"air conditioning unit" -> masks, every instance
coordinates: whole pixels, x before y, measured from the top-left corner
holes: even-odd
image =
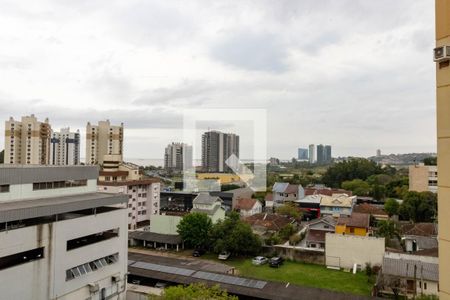
[[[122,278],[118,275],[114,275],[116,276],[112,276],[112,282],[119,282],[121,279]]]
[[[446,61],[450,60],[450,46],[440,46],[442,47],[438,47],[433,50],[434,58],[434,62],[439,62]]]
[[[95,293],[99,291],[99,285],[97,284],[88,284],[90,293]]]

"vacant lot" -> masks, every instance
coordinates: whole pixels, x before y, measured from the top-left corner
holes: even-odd
[[[227,264],[234,266],[242,276],[283,282],[305,286],[321,288],[355,294],[362,295],[370,295],[372,284],[368,282],[368,277],[363,273],[354,274],[346,272],[328,269],[324,266],[286,261],[279,269],[275,268],[271,268],[267,265],[257,266],[252,265],[251,259],[240,259],[236,258],[227,262]]]

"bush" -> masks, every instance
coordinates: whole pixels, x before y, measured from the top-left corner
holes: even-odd
[[[298,244],[302,240],[301,236],[297,234],[293,234],[289,239],[289,244],[292,246],[294,246]]]

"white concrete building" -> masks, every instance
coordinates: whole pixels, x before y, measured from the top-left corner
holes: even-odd
[[[110,155],[105,155],[106,159],[103,168],[100,172],[98,182],[98,191],[107,193],[120,194],[126,194],[128,197],[128,229],[132,230],[149,225],[153,215],[159,214],[160,208],[160,179],[145,177],[139,172],[139,166],[129,163],[120,162],[120,156]]]
[[[165,149],[164,162],[164,169],[173,171],[177,171],[182,172],[185,168],[190,170],[193,166],[193,157],[192,146],[188,145],[184,143],[173,143],[168,145]]]
[[[50,145],[50,165],[80,165],[80,133],[78,129],[76,132],[71,132],[69,128],[63,128],[58,132],[52,132],[51,136]]]
[[[12,118],[5,122],[5,141],[4,164],[32,164],[34,165],[49,164],[50,151],[49,153],[51,129],[48,118],[43,122],[39,122],[35,115],[21,117],[21,121],[17,121]]]
[[[128,199],[122,195],[110,195],[97,192],[96,182],[98,174],[97,167],[74,166],[70,167],[48,166],[0,166],[0,184],[3,188],[0,197],[0,294],[2,299],[121,299],[125,299],[127,264],[127,219],[124,205]]]

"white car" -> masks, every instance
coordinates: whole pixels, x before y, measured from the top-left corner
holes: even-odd
[[[230,256],[231,254],[229,253],[231,252],[223,251],[218,255],[218,259],[223,260],[227,260]]]
[[[268,262],[268,259],[266,257],[260,256],[258,256],[252,259],[252,264],[255,265],[262,265]]]

